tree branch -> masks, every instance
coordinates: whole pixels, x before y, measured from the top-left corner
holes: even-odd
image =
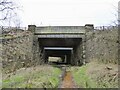
[[[15,7],[5,7],[1,9],[0,8],[0,12],[6,10],[12,10],[17,8]]]
[[[9,18],[10,13],[15,13],[13,11],[18,8],[14,3],[12,0],[0,0],[0,13],[2,16],[1,15],[0,20],[5,20]]]

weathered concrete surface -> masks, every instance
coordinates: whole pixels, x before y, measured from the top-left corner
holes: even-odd
[[[52,34],[50,33],[57,34],[64,34],[62,33],[67,34],[72,33],[76,34],[77,33],[82,34],[80,33],[85,33],[85,27],[83,26],[42,26],[40,27],[36,27],[35,30],[35,34],[46,34],[44,33],[48,34]]]
[[[73,53],[74,57],[73,58],[75,62],[74,61],[75,65],[81,65],[85,62],[83,61],[84,59],[83,55],[84,57],[83,48],[83,41],[82,41],[76,46],[78,47],[74,48],[74,52]]]

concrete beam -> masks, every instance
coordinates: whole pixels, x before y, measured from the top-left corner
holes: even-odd
[[[45,50],[73,50],[73,48],[69,48],[59,47],[44,47]]]
[[[41,35],[37,35],[38,37],[39,38],[85,38],[85,35],[77,34],[49,34],[43,35],[45,34]]]
[[[40,26],[42,27],[36,27],[35,32],[35,33],[39,34],[43,33],[41,34],[50,33],[55,33],[53,34],[57,33],[59,34],[62,33],[85,33],[85,27],[83,26],[44,26],[46,27]]]

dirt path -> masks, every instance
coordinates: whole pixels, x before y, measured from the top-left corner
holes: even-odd
[[[61,88],[76,88],[74,83],[73,80],[72,75],[70,71],[68,71],[66,72],[61,85]]]

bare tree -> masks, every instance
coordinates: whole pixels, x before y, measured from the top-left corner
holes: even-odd
[[[119,6],[120,2],[119,0],[118,5],[118,7],[113,5],[112,5],[115,12],[112,14],[115,16],[115,20],[111,22],[116,26],[118,26],[119,23],[120,25],[120,4]]]
[[[15,17],[18,18],[17,13],[17,11],[19,7],[16,3],[15,0],[0,0],[0,24],[1,24],[5,25],[6,24],[10,25],[11,21],[12,23],[12,18],[16,19],[15,18]],[[3,24],[3,23],[4,23],[5,24]]]
[[[9,15],[14,12],[15,14],[14,10],[17,8],[18,8],[13,1],[14,0],[0,0],[0,10],[1,16],[0,20],[4,20],[12,17]]]
[[[120,0],[118,3],[118,24],[120,27]]]

